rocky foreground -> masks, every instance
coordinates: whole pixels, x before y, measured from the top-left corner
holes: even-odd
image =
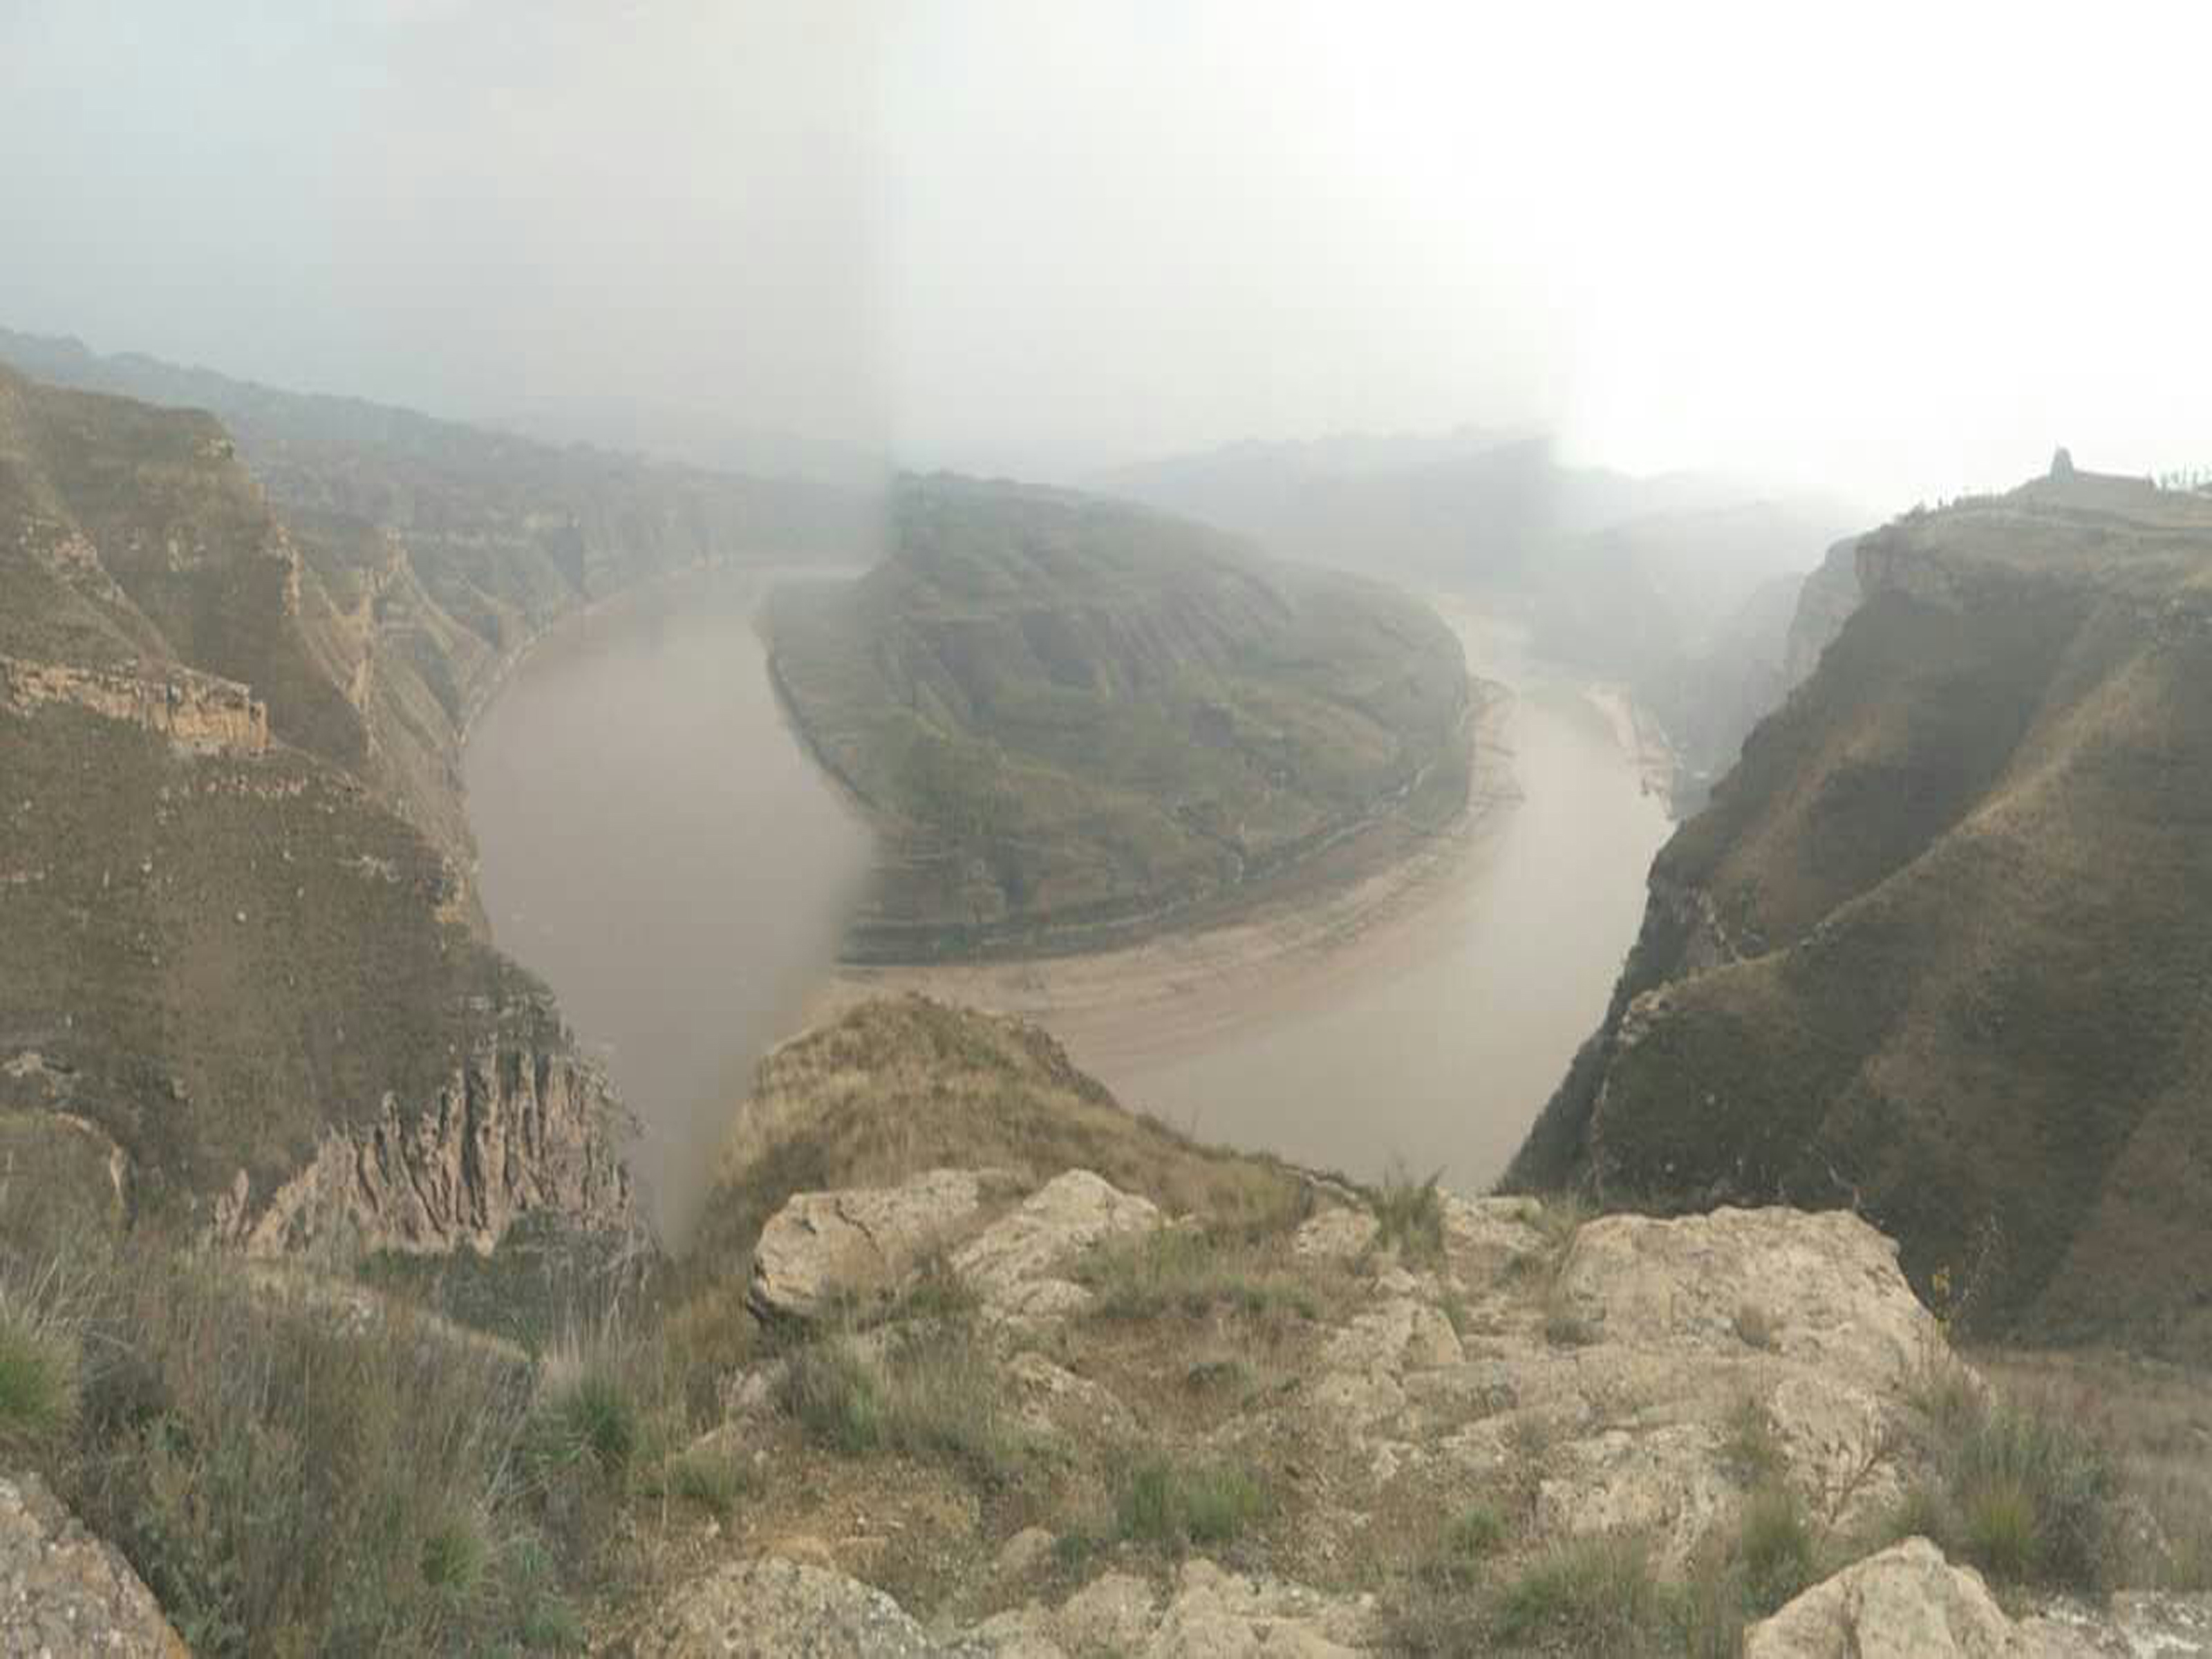
[[[866,1005],[769,1056],[696,1238],[599,1348],[534,1357],[394,1308],[365,1285],[343,1313],[296,1297],[270,1334],[240,1319],[226,1327],[279,1354],[326,1358],[310,1375],[326,1389],[399,1343],[404,1389],[353,1394],[372,1415],[399,1399],[516,1404],[489,1500],[447,1481],[425,1501],[499,1504],[474,1534],[444,1522],[380,1565],[386,1596],[441,1570],[443,1600],[373,1626],[410,1632],[401,1650],[592,1650],[646,1656],[1553,1654],[2114,1656],[2212,1654],[2212,1598],[2169,1593],[2205,1582],[2197,1541],[2117,1481],[2075,1423],[2014,1408],[1960,1361],[1899,1270],[1894,1243],[1850,1212],[1741,1208],[1667,1220],[1390,1182],[1376,1189],[1193,1143],[1120,1106],[1036,1028],[910,999]],[[264,1605],[290,1611],[307,1650],[342,1625],[313,1603],[273,1597],[212,1626],[127,1509],[82,1510],[126,1561],[26,1477],[0,1483],[0,1653],[177,1651],[172,1630],[258,1632]],[[561,1619],[483,1617],[506,1551],[533,1537],[565,1550]],[[373,1555],[364,1488],[319,1513]],[[455,1594],[455,1535],[489,1540]],[[380,1438],[378,1457],[416,1468],[416,1442]],[[492,1391],[459,1395],[448,1346]],[[238,1559],[303,1568],[287,1545]],[[198,1398],[173,1363],[177,1410]],[[155,1608],[131,1565],[171,1596]]]
[[[1802,1564],[1852,1561],[1747,1630],[1745,1651],[1765,1656],[2212,1653],[2212,1602],[2152,1595],[1997,1601],[1980,1577],[1918,1537],[1889,1541],[1907,1494],[1929,1477],[1926,1390],[1966,1375],[1899,1271],[1893,1243],[1850,1213],[1733,1209],[1688,1219],[1573,1218],[1529,1200],[1400,1194],[1398,1209],[1322,1194],[1276,1249],[1227,1243],[1080,1169],[1025,1190],[994,1171],[938,1169],[891,1185],[797,1194],[761,1231],[749,1301],[795,1345],[733,1381],[729,1436],[776,1462],[729,1558],[671,1592],[628,1644],[649,1654],[1179,1655],[1646,1649],[1626,1610],[1617,1628],[1599,1608],[1501,1626],[1468,1613],[1487,1587],[1528,1582],[1530,1569],[1627,1540],[1656,1595],[1695,1578],[1760,1492],[1786,1492],[1810,1540]],[[1164,1455],[1176,1471],[1247,1470],[1255,1494],[1244,1526],[1194,1506],[1163,1553],[1137,1547],[1126,1495],[1119,1547],[1085,1533],[1100,1523],[1047,1501],[975,1565],[951,1539],[920,1548],[944,1566],[920,1617],[867,1581],[912,1580],[917,1533],[988,1531],[1000,1518],[991,1501],[957,1503],[893,1458],[860,1491],[835,1474],[817,1485],[775,1454],[794,1375],[822,1341],[842,1342],[888,1379],[961,1306],[979,1334],[971,1386],[1003,1389],[1010,1424],[1046,1465],[1138,1465]]]

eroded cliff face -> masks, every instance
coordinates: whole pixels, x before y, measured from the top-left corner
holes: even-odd
[[[46,705],[74,705],[103,717],[128,723],[166,738],[184,750],[201,756],[255,757],[266,751],[270,738],[267,708],[245,684],[177,666],[143,666],[125,662],[106,671],[0,656],[0,709],[25,718]]]
[[[593,1231],[635,1224],[622,1113],[603,1077],[578,1054],[543,987],[491,950],[465,876],[471,852],[459,799],[459,736],[467,710],[497,673],[492,651],[433,600],[395,538],[364,523],[319,519],[295,537],[211,417],[37,385],[0,368],[0,1183],[106,1223],[161,1216],[259,1252],[300,1247],[343,1231],[370,1249],[491,1250],[520,1217],[546,1214]],[[77,1155],[71,1124],[110,1148],[105,1176]]]
[[[1856,558],[1857,538],[1854,538],[1831,546],[1820,567],[1808,576],[1800,589],[1797,606],[1788,633],[1784,666],[1785,686],[1793,688],[1803,683],[1817,667],[1821,653],[1838,635],[1857,606],[1861,595]]]
[[[1859,1207],[1899,1238],[1915,1278],[1972,1275],[1984,1330],[2055,1339],[2110,1338],[2191,1354],[2212,1343],[2191,1262],[2212,1245],[2195,1192],[2212,1079],[2205,989],[2212,961],[2212,502],[2082,474],[1905,518],[1850,544],[1859,604],[1793,696],[1750,737],[1737,768],[1656,859],[1645,924],[1607,1017],[1516,1159],[1513,1178],[1531,1188],[1582,1180],[1605,1195],[1686,1207],[1777,1201]]]
[[[258,1255],[297,1249],[341,1233],[365,1247],[425,1255],[466,1248],[488,1254],[524,1216],[549,1213],[583,1228],[620,1233],[638,1225],[631,1180],[622,1155],[622,1140],[633,1126],[598,1069],[568,1051],[492,1042],[481,1047],[426,1103],[410,1106],[388,1093],[371,1121],[327,1135],[307,1168],[262,1199],[242,1169],[216,1207],[217,1238]]]

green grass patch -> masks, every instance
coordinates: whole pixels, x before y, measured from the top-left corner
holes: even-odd
[[[1115,1529],[1121,1539],[1174,1550],[1216,1547],[1234,1541],[1269,1508],[1263,1486],[1249,1471],[1225,1462],[1186,1465],[1156,1457],[1144,1460],[1128,1472],[1117,1498]]]
[[[1378,1247],[1394,1249],[1407,1263],[1434,1264],[1444,1256],[1444,1225],[1439,1170],[1418,1182],[1401,1168],[1388,1173],[1370,1200],[1380,1228],[1376,1237]]]
[[[1607,1659],[1618,1659],[1677,1649],[1680,1627],[1679,1602],[1655,1575],[1648,1543],[1636,1536],[1607,1534],[1566,1540],[1547,1547],[1500,1588],[1493,1606],[1492,1629],[1497,1640],[1522,1647]]]

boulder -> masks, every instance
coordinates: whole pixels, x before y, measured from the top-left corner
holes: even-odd
[[[896,1187],[804,1193],[793,1196],[763,1227],[756,1251],[748,1299],[757,1311],[769,1317],[809,1320],[819,1317],[841,1301],[886,1291],[931,1250],[941,1247],[975,1216],[983,1198],[983,1182],[974,1172],[939,1168],[916,1176]]]
[[[1943,1346],[1940,1329],[1898,1269],[1896,1244],[1851,1212],[1723,1208],[1709,1214],[1663,1220],[1624,1214],[1591,1221],[1579,1229],[1561,1270],[1559,1291],[1572,1310],[1605,1340],[1668,1355],[1768,1352],[1858,1386],[1886,1392],[1896,1389]]]
[[[2007,1615],[1973,1570],[1948,1564],[1935,1544],[1916,1537],[1858,1562],[1802,1594],[1746,1637],[1745,1659],[2198,1659],[2212,1655],[2212,1596],[2124,1592],[2102,1607],[2067,1601],[2017,1621]]]
[[[674,1595],[635,1650],[647,1659],[766,1659],[806,1654],[813,1659],[950,1659],[985,1651],[969,1644],[938,1643],[888,1595],[834,1570],[794,1560],[768,1556],[726,1564]]]
[[[1071,1258],[1109,1237],[1157,1229],[1164,1220],[1158,1207],[1142,1197],[1125,1194],[1091,1171],[1078,1169],[1060,1174],[959,1248],[951,1258],[955,1272],[977,1291],[990,1311],[1017,1323],[1042,1323],[1079,1310],[1088,1300],[1086,1292],[1059,1274]]]
[[[133,1659],[189,1659],[188,1652],[145,1586],[118,1553],[86,1531],[33,1475],[0,1476],[0,1654],[13,1656],[78,1655],[127,1656]]]

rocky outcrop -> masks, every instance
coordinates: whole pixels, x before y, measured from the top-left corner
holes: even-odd
[[[1066,1316],[1088,1302],[1088,1292],[1062,1274],[1071,1259],[1109,1237],[1157,1228],[1164,1219],[1158,1207],[1084,1170],[1066,1170],[986,1224],[988,1200],[1017,1191],[1006,1172],[933,1170],[893,1187],[797,1194],[765,1224],[755,1250],[748,1304],[764,1318],[806,1320],[890,1292],[927,1256],[949,1249],[949,1267],[994,1318],[1031,1325]]]
[[[270,738],[267,708],[244,684],[179,666],[155,667],[125,664],[106,671],[0,657],[0,709],[23,717],[47,706],[76,706],[106,718],[133,724],[168,739],[180,749],[199,756],[254,757],[265,752]]]
[[[1157,1207],[1143,1198],[1121,1192],[1089,1170],[1073,1170],[1054,1178],[962,1247],[952,1258],[955,1271],[978,1291],[988,1310],[1007,1321],[1034,1323],[1066,1316],[1087,1304],[1089,1293],[1059,1273],[1072,1257],[1110,1237],[1153,1230],[1164,1219]]]
[[[0,1656],[116,1656],[129,1659],[189,1659],[188,1652],[142,1581],[117,1552],[87,1532],[33,1475],[0,1476]]]
[[[591,1230],[621,1231],[637,1224],[632,1185],[618,1143],[630,1125],[599,1070],[565,1049],[489,1043],[455,1070],[427,1108],[411,1111],[389,1094],[370,1122],[328,1135],[307,1167],[258,1205],[243,1170],[216,1209],[217,1236],[252,1254],[276,1254],[344,1228],[366,1247],[439,1254],[464,1246],[486,1253],[526,1214],[548,1213]]]
[[[2212,1598],[2140,1594],[2117,1595],[2106,1608],[2068,1602],[2016,1621],[1999,1606],[1978,1572],[1949,1564],[1933,1543],[1915,1537],[1855,1564],[1807,1591],[1747,1633],[1745,1659],[2185,1659],[2212,1654]]]
[[[969,1171],[939,1170],[925,1172],[896,1187],[799,1194],[790,1199],[763,1228],[756,1252],[748,1300],[757,1312],[771,1318],[811,1320],[895,1283],[929,1250],[945,1243],[976,1214],[984,1190],[984,1180]]]
[[[889,1596],[836,1571],[805,1563],[771,1557],[727,1564],[671,1600],[659,1620],[635,1645],[641,1659],[784,1659],[785,1656],[806,1655],[817,1659],[945,1659],[984,1653],[979,1647],[939,1644]]]
[[[1820,566],[1804,580],[1788,633],[1784,657],[1785,686],[1794,688],[1810,677],[1827,646],[1836,638],[1859,604],[1860,592],[1856,556],[1857,538],[1838,543],[1829,549]]]
[[[1371,1598],[1332,1598],[1289,1582],[1231,1571],[1203,1559],[1185,1562],[1164,1590],[1132,1575],[1109,1571],[1052,1608],[1035,1604],[985,1622],[966,1634],[964,1649],[1013,1659],[1073,1659],[1074,1656],[1110,1653],[1143,1659],[1257,1659],[1264,1656],[1297,1656],[1298,1659],[1329,1659],[1366,1650],[1375,1621]]]

